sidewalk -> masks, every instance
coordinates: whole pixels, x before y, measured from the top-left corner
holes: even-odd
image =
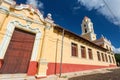
[[[115,70],[119,69],[120,70],[120,68],[103,68],[105,69],[100,69],[90,70],[77,72],[67,73],[62,74],[61,78],[60,78],[56,75],[46,77],[48,78],[40,79],[36,79],[39,80],[85,80],[83,79],[79,79],[80,77],[85,76],[92,75],[101,74],[110,73]],[[90,78],[86,79],[86,80],[90,80],[88,79]],[[94,80],[93,78],[92,80]],[[119,74],[120,76],[120,73]],[[100,78],[100,80],[101,80],[101,79]],[[107,78],[107,80],[108,80],[108,79]],[[120,80],[120,79],[119,78],[119,80]],[[119,71],[119,72],[120,72],[120,71]]]
[[[80,76],[76,76],[68,79],[69,80],[120,80],[120,68],[117,68],[113,69],[106,69],[104,72],[104,70],[99,73],[92,74]]]

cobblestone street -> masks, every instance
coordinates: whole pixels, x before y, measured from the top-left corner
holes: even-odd
[[[107,73],[99,73],[90,75],[86,75],[77,77],[70,78],[67,80],[120,80],[120,68],[116,69],[109,70],[109,72]]]

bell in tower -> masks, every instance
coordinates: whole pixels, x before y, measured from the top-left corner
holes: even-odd
[[[83,20],[81,25],[82,31],[82,35],[81,36],[86,39],[92,41],[96,40],[96,34],[94,33],[93,24],[90,19],[90,17],[89,19],[86,15]]]

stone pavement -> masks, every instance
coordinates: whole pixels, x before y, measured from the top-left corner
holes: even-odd
[[[77,72],[69,73],[62,74],[62,76],[60,79],[59,77],[54,75],[55,76],[48,76],[47,78],[41,79],[37,79],[37,80],[120,80],[120,79],[115,79],[117,78],[113,79],[111,77],[114,77],[111,75],[113,75],[115,71],[116,74],[114,74],[118,77],[120,77],[120,72],[120,68],[106,68],[104,69],[100,69],[90,70]],[[106,76],[106,75],[105,76],[104,78],[103,75],[104,77],[104,73],[105,75],[106,73],[107,74],[107,79],[105,78],[106,77]],[[109,75],[112,76],[109,78]],[[103,78],[101,79],[100,79],[102,76]],[[112,73],[112,74],[108,74],[110,73]],[[101,76],[98,75],[99,73],[100,75]],[[119,76],[117,76],[118,74]]]
[[[102,72],[104,73],[98,73],[86,75],[73,77],[68,79],[69,80],[120,80],[120,68],[115,68],[117,69],[106,69],[105,73],[103,70]],[[106,73],[106,71],[107,71],[107,72]]]

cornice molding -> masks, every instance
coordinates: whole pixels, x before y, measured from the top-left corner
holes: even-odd
[[[13,9],[15,9],[15,10],[23,10],[23,9],[27,9],[30,10],[31,12],[36,13],[41,21],[41,22],[44,22],[45,21],[42,13],[38,9],[33,8],[31,5],[24,5],[25,4],[17,5],[15,7],[12,7]],[[10,10],[7,7],[4,6],[0,6],[0,12],[8,14],[8,13],[10,13],[15,16],[18,17],[18,15],[20,16],[20,14],[17,14],[13,12],[10,12]],[[4,2],[11,4],[13,6],[16,4],[15,1],[12,0],[3,0]],[[39,21],[36,20],[33,20],[31,19],[32,22],[39,23]],[[23,17],[24,20],[25,16]],[[26,19],[28,19],[27,17]],[[13,13],[13,14],[12,13]],[[23,16],[23,15],[22,15]],[[30,20],[30,19],[29,19]]]
[[[11,12],[8,8],[4,6],[0,6],[0,13],[6,14],[10,14],[9,15],[17,18],[22,19],[28,22],[29,23],[35,23],[36,24],[45,26],[46,29],[46,25],[44,23],[45,21],[41,23],[41,22],[35,19],[32,19],[25,16],[21,14],[17,14],[13,12]]]
[[[41,21],[44,21],[44,19],[43,15],[39,10],[34,8],[30,5],[27,5],[22,4],[15,6],[15,8],[13,9],[20,10],[27,9],[34,13],[36,13],[39,17]]]
[[[35,23],[41,25],[45,25],[39,22],[39,21],[35,19],[31,19],[21,14],[17,14],[13,12],[10,12],[10,15],[15,17],[18,18],[22,19],[29,22]]]
[[[11,5],[15,5],[17,3],[15,1],[11,0],[2,0],[5,2]]]
[[[28,24],[24,25],[18,21],[12,21],[9,23],[13,23],[11,24],[15,25],[19,27],[20,25],[20,28],[25,28],[30,30],[31,32],[36,33],[40,33],[40,32],[39,28],[30,28],[32,27]]]
[[[22,14],[18,14],[10,11],[9,9],[6,7],[5,6],[0,6],[0,13],[3,13],[3,14],[9,14],[9,15],[17,18],[22,19],[28,22],[30,22],[30,23],[36,23],[37,24],[45,26],[45,28],[50,29],[50,27],[52,24],[55,24],[53,22],[50,22],[45,20],[44,21],[41,21],[41,22],[36,19],[32,19],[27,17]],[[43,17],[42,14],[38,14],[39,16]],[[51,24],[51,25],[48,25],[44,23],[48,23]],[[44,18],[43,18],[44,19]],[[48,20],[49,20],[49,19]],[[51,20],[50,20],[51,21]],[[42,23],[41,23],[42,22]]]
[[[9,9],[8,8],[4,6],[0,6],[0,12],[7,14],[9,13]]]

